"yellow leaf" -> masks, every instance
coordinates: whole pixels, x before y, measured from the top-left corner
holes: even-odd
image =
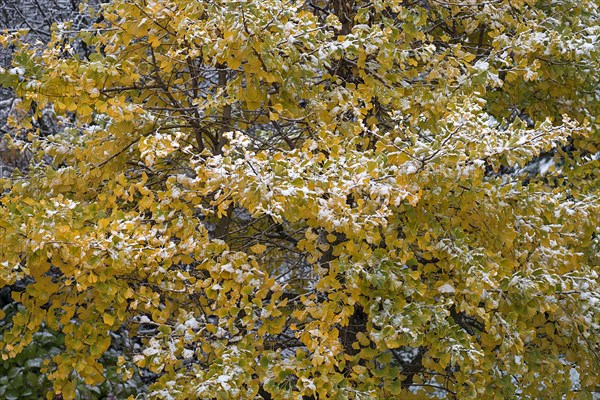
[[[150,207],[153,203],[153,198],[150,196],[144,196],[138,203],[141,210],[150,208]]]
[[[255,253],[257,254],[261,254],[264,253],[267,247],[265,245],[261,244],[255,244],[249,249],[251,250]]]
[[[91,115],[93,111],[91,107],[85,103],[80,105],[77,108],[77,113],[81,116],[83,117]]]
[[[103,313],[103,322],[109,326],[113,326],[115,322],[115,317],[109,314],[105,313],[104,315]]]
[[[241,65],[241,61],[239,58],[231,57],[228,61],[228,67],[234,70],[235,70],[239,69]]]

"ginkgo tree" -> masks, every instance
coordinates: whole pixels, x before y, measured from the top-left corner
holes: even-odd
[[[322,0],[114,0],[103,7],[92,30],[71,30],[69,23],[56,25],[48,45],[25,43],[22,32],[4,32],[0,44],[16,46],[12,67],[1,71],[0,82],[22,99],[11,121],[11,145],[33,155],[29,169],[0,182],[0,285],[11,288],[17,307],[0,339],[2,359],[16,358],[43,326],[65,335],[62,351],[47,358],[43,368],[56,394],[75,399],[78,382],[99,386],[108,376],[101,360],[118,332],[129,335],[131,346],[120,349],[119,380],[144,372],[152,377],[145,397],[161,399],[365,399],[442,397],[463,399],[586,398],[600,385],[600,167],[597,159],[600,149],[600,8],[596,0],[395,1]],[[36,119],[47,109],[55,113],[60,132],[48,135],[36,129]]]

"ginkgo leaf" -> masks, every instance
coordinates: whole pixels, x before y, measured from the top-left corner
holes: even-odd
[[[108,326],[112,326],[115,322],[115,317],[109,314],[105,313],[104,315],[103,313],[103,319],[104,323],[108,325]]]
[[[258,243],[249,248],[253,251],[251,252],[253,252],[257,254],[261,254],[266,251],[267,248],[264,244],[258,244]]]
[[[600,191],[597,182],[599,56],[596,4],[591,0],[576,2],[487,2],[480,7],[458,2],[318,2],[314,4],[251,0],[244,3],[177,0],[161,1],[112,0],[76,23],[58,23],[45,43],[8,31],[0,36],[0,44],[11,45],[11,66],[0,70],[0,84],[17,98],[7,111],[6,138],[0,142],[0,166],[20,162],[0,179],[0,286],[10,294],[0,327],[0,353],[7,364],[17,365],[51,330],[62,341],[50,350],[41,376],[48,378],[49,397],[84,398],[116,382],[145,398],[326,399],[568,397],[571,390],[588,397],[598,384],[599,264]],[[99,22],[91,29],[77,29],[87,20]]]

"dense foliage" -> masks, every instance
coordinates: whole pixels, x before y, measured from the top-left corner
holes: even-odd
[[[60,341],[37,367],[65,399],[80,397],[105,381],[144,376],[149,398],[315,399],[420,398],[586,398],[600,383],[600,187],[598,155],[600,148],[600,8],[595,0],[393,1],[332,0],[328,1],[115,0],[102,8],[92,29],[73,29],[69,23],[56,24],[47,46],[26,42],[21,31],[4,32],[0,44],[15,46],[12,67],[0,70],[0,82],[21,99],[11,118],[10,146],[32,155],[28,169],[0,182],[0,285],[11,292],[10,314],[4,316],[0,345],[3,360],[17,359],[42,331],[55,332]],[[39,120],[51,112],[58,131],[42,130]],[[118,372],[105,360],[118,352]],[[132,339],[120,345],[113,339],[125,336]]]

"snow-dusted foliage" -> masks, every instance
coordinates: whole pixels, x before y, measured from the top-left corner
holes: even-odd
[[[514,398],[575,398],[588,395],[599,385],[600,299],[599,257],[600,195],[598,158],[600,93],[599,11],[597,1],[375,1],[343,0],[304,2],[253,0],[243,2],[172,0],[115,0],[104,7],[94,27],[75,34],[67,23],[56,27],[47,46],[26,45],[20,32],[5,32],[0,44],[16,46],[13,64],[0,72],[0,80],[21,99],[10,124],[25,135],[12,143],[34,153],[29,175],[1,181],[5,190],[0,201],[0,286],[27,281],[26,289],[12,294],[21,305],[0,341],[3,359],[15,358],[43,325],[65,335],[65,349],[51,359],[46,370],[57,394],[73,399],[78,380],[97,385],[107,377],[99,358],[110,348],[112,331],[126,332],[138,342],[119,358],[120,374],[127,381],[135,372],[149,381],[147,397],[161,399],[226,398],[243,399]],[[71,124],[56,134],[44,134],[31,123],[48,107]],[[74,51],[74,43],[86,43],[87,53]]]

